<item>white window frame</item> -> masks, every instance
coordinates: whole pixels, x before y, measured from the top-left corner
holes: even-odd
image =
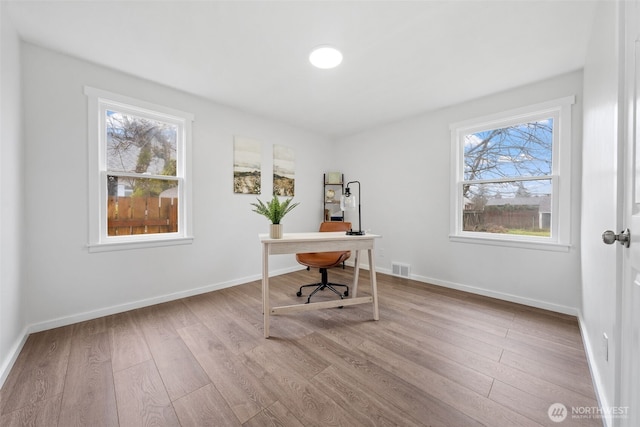
[[[575,95],[563,98],[451,124],[450,128],[452,141],[451,146],[451,215],[449,240],[455,242],[487,244],[492,245],[568,252],[571,246],[570,238],[571,216],[571,186],[572,106],[575,102]],[[467,231],[463,231],[463,216],[464,204],[462,187],[464,183],[464,140],[466,135],[492,129],[497,129],[550,117],[554,118],[554,129],[552,153],[552,169],[550,177],[552,181],[552,196],[551,237],[509,235],[505,234]]]
[[[191,147],[193,114],[114,93],[86,86],[84,92],[88,99],[88,155],[89,175],[88,179],[89,189],[89,237],[88,248],[89,252],[99,252],[173,245],[189,244],[193,242],[192,226]],[[178,232],[115,236],[107,236],[107,161],[106,113],[107,109],[123,112],[176,125],[178,130],[176,175],[175,179],[178,183]]]

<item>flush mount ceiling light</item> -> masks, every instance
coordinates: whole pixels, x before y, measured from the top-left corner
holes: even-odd
[[[311,64],[318,68],[324,69],[328,69],[333,68],[339,65],[342,61],[343,57],[340,51],[332,47],[328,46],[321,46],[314,49],[311,53],[309,57]]]

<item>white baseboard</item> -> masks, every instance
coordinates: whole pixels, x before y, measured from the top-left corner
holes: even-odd
[[[201,294],[255,281],[260,280],[262,276],[258,274],[215,284],[145,299],[132,302],[98,309],[61,317],[28,325],[23,330],[20,337],[12,347],[7,356],[0,366],[0,388],[1,388],[30,334],[106,316],[179,299]],[[295,266],[276,270],[270,272],[270,277],[274,277],[280,275],[300,270],[305,267]]]
[[[610,403],[604,393],[604,386],[602,382],[602,377],[598,369],[593,351],[593,347],[590,341],[581,311],[579,311],[578,316],[579,327],[581,334],[588,363],[598,404],[600,408],[611,408]],[[613,425],[613,421],[611,418],[611,414],[607,414],[607,411],[603,411],[604,417],[602,418],[604,427],[608,427]]]
[[[578,309],[574,307],[566,306],[535,299],[522,297],[515,295],[462,284],[429,277],[411,274],[409,279],[421,282],[458,290],[474,294],[485,296],[547,310],[570,315],[578,316]],[[376,272],[393,275],[391,269],[376,267]],[[361,268],[368,270],[369,266],[365,264],[361,264]],[[346,264],[353,267],[353,262],[347,262]]]
[[[2,388],[8,376],[11,369],[15,363],[29,335],[28,328],[25,327],[16,341],[10,350],[7,357],[2,362],[0,366],[0,388]]]
[[[433,278],[415,275],[411,275],[411,279],[418,281],[476,294],[516,303],[569,315],[578,316],[578,308],[553,303],[546,301],[523,297],[507,293],[490,290],[473,286],[456,283]]]
[[[33,324],[29,328],[29,333],[33,333],[68,325],[101,317],[128,311],[149,306],[197,295],[251,282],[257,280],[261,280],[261,275],[258,274],[196,288],[173,293],[104,308],[76,314]],[[300,270],[300,267],[296,266],[277,270],[270,271],[270,277],[289,273]]]

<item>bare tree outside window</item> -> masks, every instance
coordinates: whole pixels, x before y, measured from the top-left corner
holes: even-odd
[[[121,172],[150,175],[176,176],[177,126],[170,124],[113,111],[107,110],[106,114],[107,142],[107,169],[111,172]],[[125,183],[127,190],[133,196],[157,196],[163,191],[176,186],[178,182],[170,180],[139,180],[135,178],[122,178],[118,181]]]
[[[462,188],[464,202],[463,219],[463,231],[473,231],[540,236],[550,236],[551,224],[552,163],[554,122],[551,118],[495,129],[491,129],[468,134],[464,136],[464,164]]]

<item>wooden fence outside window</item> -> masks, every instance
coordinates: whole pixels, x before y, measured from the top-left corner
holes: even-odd
[[[178,231],[178,199],[162,197],[130,197],[108,196],[108,236],[115,236],[145,234],[169,233]]]

